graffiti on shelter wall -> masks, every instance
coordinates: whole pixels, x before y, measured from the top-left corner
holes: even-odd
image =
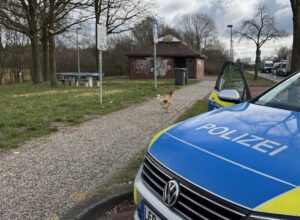
[[[172,66],[168,65],[168,59],[166,59],[158,58],[157,61],[157,72],[158,76],[162,76],[162,77],[166,76],[166,75],[169,69],[170,71],[171,69],[171,67]]]
[[[135,71],[136,73],[149,75],[152,71],[153,73],[153,67],[152,62],[153,64],[153,58],[147,58],[143,59],[137,59],[134,61]]]
[[[138,74],[143,74],[148,75],[153,74],[154,70],[153,65],[153,58],[146,58],[144,59],[138,59],[134,61],[135,71]],[[157,72],[158,76],[164,77],[171,68],[171,67],[168,63],[168,59],[166,59],[158,57],[157,60]]]

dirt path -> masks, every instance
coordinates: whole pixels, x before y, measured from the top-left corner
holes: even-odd
[[[146,144],[154,133],[168,126],[185,110],[197,100],[205,97],[213,87],[215,81],[209,80],[183,88],[175,92],[173,105],[170,114],[163,114],[158,100],[154,99],[145,103],[116,112],[82,124],[78,126],[68,128],[43,138],[32,140],[18,149],[4,154],[0,156],[0,220],[21,219],[47,219],[56,220],[76,204],[85,199],[88,193],[99,186],[114,175],[128,163],[136,153],[146,148]]]

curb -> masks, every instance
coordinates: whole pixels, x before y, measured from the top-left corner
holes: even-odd
[[[127,191],[120,193],[104,199],[97,198],[93,198],[85,203],[82,207],[75,207],[73,211],[66,216],[65,216],[60,219],[68,220],[66,219],[85,220],[95,220],[101,216],[101,214],[105,214],[105,212],[110,210],[112,209],[118,204],[128,200],[130,201],[133,200],[133,190],[127,190]]]

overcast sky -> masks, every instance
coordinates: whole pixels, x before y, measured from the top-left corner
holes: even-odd
[[[236,28],[242,20],[253,17],[255,13],[255,8],[260,1],[258,0],[232,0],[230,5],[228,4],[229,0],[222,0],[221,7],[217,0],[156,0],[158,5],[156,13],[161,16],[164,17],[168,24],[175,25],[179,18],[183,15],[191,13],[199,12],[208,14],[213,20],[215,20],[219,35],[226,46],[229,47],[229,41],[230,33],[228,29],[226,28],[227,24],[233,24]],[[289,36],[282,40],[273,41],[262,47],[262,57],[272,55],[275,49],[281,46],[285,46],[292,47],[292,13],[290,5],[290,0],[262,0],[268,7],[269,12],[274,16],[279,29],[283,29],[287,32]],[[254,61],[255,53],[255,46],[253,42],[241,42],[237,39],[234,39],[234,44],[235,58],[240,57],[251,57]]]

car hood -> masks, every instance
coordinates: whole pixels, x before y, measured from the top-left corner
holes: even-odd
[[[163,133],[150,147],[148,151],[151,156],[172,172],[199,187],[241,206],[253,209],[275,197],[291,190],[300,185],[300,113],[256,105],[248,103],[242,104],[209,112],[180,123]]]

